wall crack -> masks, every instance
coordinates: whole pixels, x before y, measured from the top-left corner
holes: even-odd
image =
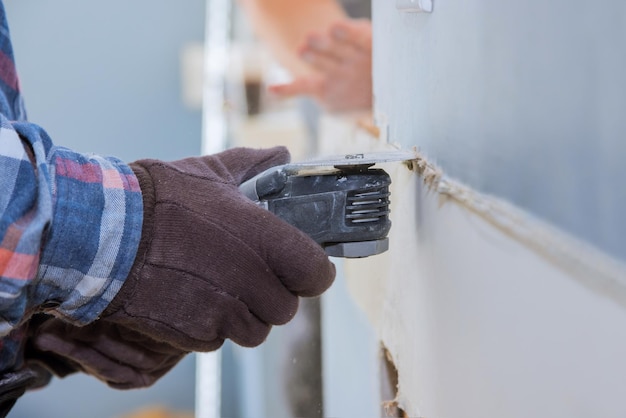
[[[416,159],[409,163],[409,168],[418,173],[427,188],[469,210],[511,237],[531,248],[538,254],[567,272],[587,287],[609,297],[626,308],[626,265],[587,243],[566,233],[552,225],[533,216],[510,203],[496,197],[478,192],[467,186],[445,175],[444,171],[429,160],[415,148]]]

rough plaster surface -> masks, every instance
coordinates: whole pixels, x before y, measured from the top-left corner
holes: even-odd
[[[394,175],[393,228],[390,252],[383,257],[349,265],[347,274],[353,294],[370,315],[381,339],[391,352],[399,372],[399,402],[411,416],[440,417],[549,417],[624,416],[626,411],[621,398],[626,385],[623,351],[626,347],[626,310],[606,295],[590,291],[562,270],[455,203],[448,201],[442,205],[438,196],[421,187],[420,179],[401,168]]]
[[[542,245],[530,245],[475,210],[424,184],[424,177],[400,164],[385,164],[393,179],[391,205],[393,226],[390,235],[390,251],[380,256],[345,262],[345,273],[350,293],[366,313],[379,338],[388,349],[399,372],[398,401],[410,417],[621,417],[626,416],[623,394],[626,389],[626,363],[622,360],[626,347],[626,304],[614,291],[623,291],[619,267],[608,271],[598,264],[585,264],[585,269],[572,269],[566,260],[585,259],[587,254],[576,253],[577,245],[572,245],[562,258],[552,258],[550,244],[568,239],[560,235]],[[384,141],[369,139],[349,124],[327,121],[325,149],[333,153],[387,148]],[[527,222],[522,227],[541,228]],[[546,236],[560,233],[547,229]]]

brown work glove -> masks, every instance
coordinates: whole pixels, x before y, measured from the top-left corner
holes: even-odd
[[[18,399],[28,390],[39,388],[47,385],[52,377],[49,371],[39,364],[36,363],[32,364],[26,364],[18,370],[6,372],[0,374],[0,417],[5,418]]]
[[[185,351],[210,351],[219,348],[226,337],[243,346],[256,346],[265,340],[271,326],[288,322],[296,313],[299,296],[317,296],[329,287],[334,278],[335,269],[320,246],[303,233],[247,199],[238,190],[239,184],[270,167],[288,162],[289,154],[284,147],[263,150],[233,149],[211,156],[192,158],[171,162],[144,160],[129,164],[139,180],[144,202],[144,221],[139,249],[129,276],[119,292],[102,316],[102,320],[118,324]]]
[[[83,327],[78,327],[53,317],[40,322],[31,332],[28,342],[26,356],[28,361],[40,363],[60,377],[79,371],[92,375],[112,387],[120,389],[140,388],[150,386],[179,362],[188,353],[163,342],[158,342],[149,337],[114,323],[103,321],[96,321]]]

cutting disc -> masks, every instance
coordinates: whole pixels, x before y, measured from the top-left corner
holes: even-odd
[[[345,154],[307,160],[300,162],[288,164],[284,167],[288,170],[298,170],[303,168],[324,167],[373,165],[379,163],[406,161],[414,160],[417,158],[415,152],[410,150],[400,150],[396,151],[364,153]]]

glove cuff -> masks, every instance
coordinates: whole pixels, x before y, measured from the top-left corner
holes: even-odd
[[[141,190],[143,202],[143,219],[141,237],[133,265],[130,270],[128,277],[115,297],[104,311],[102,317],[104,318],[113,314],[120,310],[133,295],[139,279],[139,273],[145,262],[152,238],[152,233],[154,225],[154,211],[156,203],[156,196],[152,178],[145,164],[151,160],[140,160],[129,164],[137,179]]]

